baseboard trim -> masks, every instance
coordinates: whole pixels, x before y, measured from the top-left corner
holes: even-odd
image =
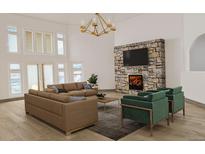
[[[18,97],[14,98],[10,98],[6,99],[1,99],[0,102],[1,103],[14,101],[23,100],[25,98],[23,97]]]
[[[186,98],[185,99],[186,103],[188,103],[196,105],[200,107],[201,107],[205,108],[205,104],[202,103],[197,101]]]
[[[99,92],[116,92],[116,89],[98,89]]]

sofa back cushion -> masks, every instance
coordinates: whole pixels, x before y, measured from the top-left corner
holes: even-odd
[[[54,84],[52,85],[47,85],[47,88],[52,88],[53,90],[53,86],[54,86],[59,89],[64,89],[64,85],[62,84]]]
[[[173,95],[178,93],[182,92],[182,87],[180,85],[179,87],[173,88],[172,87],[168,93],[169,94]]]
[[[46,98],[47,98],[51,99],[50,98],[51,93],[46,92],[42,91],[38,91],[38,96]]]
[[[154,102],[152,101],[156,101],[162,99],[166,97],[165,91],[160,91],[158,92],[152,93],[149,95],[148,96],[148,100]]]
[[[77,89],[78,90],[84,89],[83,83],[84,84],[88,83],[86,82],[78,82],[76,83]]]
[[[78,88],[77,89],[77,84],[75,83],[67,83],[65,84],[64,85],[64,89],[68,91],[77,90]]]
[[[29,89],[29,94],[36,95],[38,95],[38,91],[37,90]]]
[[[69,96],[62,95],[56,94],[50,94],[50,99],[57,101],[63,102],[64,103],[68,103],[69,101]]]

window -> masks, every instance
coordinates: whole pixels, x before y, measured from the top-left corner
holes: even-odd
[[[43,53],[43,37],[42,33],[38,32],[36,32],[35,35],[35,48],[36,52],[41,53]]]
[[[50,53],[50,55],[53,51],[52,47],[53,49],[52,44],[53,44],[52,41],[52,33],[44,33],[44,49],[45,53],[49,53],[48,54]]]
[[[26,52],[33,52],[33,32],[27,31],[25,31],[25,48]]]
[[[18,51],[18,46],[17,43],[18,45],[17,41],[18,43],[17,38],[17,28],[12,26],[8,26],[8,51],[12,53],[17,53]]]
[[[27,72],[28,86],[29,89],[39,90],[40,86],[39,88],[39,84],[38,69],[38,65],[36,64],[32,65],[27,65]]]
[[[79,82],[83,80],[82,65],[83,64],[77,63],[76,63],[72,65],[73,75],[73,81],[75,82]]]
[[[22,93],[22,88],[21,75],[21,71],[20,64],[10,64],[10,91],[11,95],[18,95]]]
[[[65,83],[65,71],[64,64],[58,64],[58,82],[61,83]]]
[[[63,34],[58,33],[57,36],[57,54],[60,55],[64,55],[64,38]]]
[[[46,64],[44,65],[43,66],[43,76],[44,82],[43,80],[44,84],[44,88],[48,87],[46,86],[52,84],[53,84],[53,65],[51,64]]]

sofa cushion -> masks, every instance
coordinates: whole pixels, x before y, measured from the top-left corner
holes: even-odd
[[[29,94],[36,95],[38,95],[38,91],[37,90],[29,89]]]
[[[53,85],[48,85],[47,88],[52,88],[52,86],[54,86],[59,89],[64,89],[63,84],[55,84]]]
[[[56,101],[59,101],[64,103],[68,103],[69,101],[69,96],[62,95],[56,94],[51,94],[50,97],[50,99],[52,99]]]
[[[83,83],[84,84],[88,82],[78,82],[76,83],[77,89],[78,90],[84,89]]]
[[[55,93],[57,92],[53,89],[51,88],[47,88],[46,87],[45,92],[51,93]]]
[[[51,99],[50,98],[51,93],[46,92],[42,91],[38,91],[38,96],[46,98],[47,98]]]
[[[70,102],[76,101],[85,100],[87,98],[83,96],[70,96],[69,99]]]
[[[69,91],[67,94],[70,96],[85,96],[85,92],[82,90],[75,90],[73,91]]]
[[[97,91],[93,89],[85,89],[83,90],[85,94],[85,96],[90,96],[98,94],[97,93]]]
[[[64,89],[68,91],[77,90],[77,86],[76,83],[66,83],[68,84],[64,84]]]

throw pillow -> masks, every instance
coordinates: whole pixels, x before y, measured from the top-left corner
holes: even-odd
[[[84,83],[83,84],[84,89],[92,89],[92,86],[90,84]]]
[[[67,93],[67,90],[58,88],[58,93]]]
[[[55,86],[50,87],[53,89],[54,89],[55,93],[59,93],[59,91],[57,87]]]

